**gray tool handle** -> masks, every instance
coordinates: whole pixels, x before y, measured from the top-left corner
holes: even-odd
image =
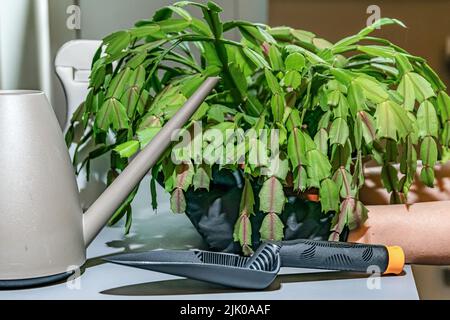
[[[397,274],[402,272],[404,264],[404,255],[401,247],[388,247],[381,245],[373,245],[339,242],[308,240],[293,240],[279,243],[282,245],[280,253],[282,267],[294,267],[348,271],[366,273],[378,272],[383,273],[393,273]]]

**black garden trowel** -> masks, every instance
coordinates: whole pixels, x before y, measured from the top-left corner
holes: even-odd
[[[295,240],[279,242],[264,242],[250,258],[234,254],[213,252],[200,250],[158,250],[136,253],[121,254],[106,258],[105,260],[112,263],[165,273],[242,289],[265,289],[273,282],[281,267],[292,267],[337,270],[364,273],[371,271],[376,267],[379,272],[385,274],[401,274],[404,264],[404,253],[400,247],[388,247],[380,245],[374,245],[308,240]]]

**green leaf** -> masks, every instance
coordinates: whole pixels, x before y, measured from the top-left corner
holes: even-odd
[[[209,191],[211,176],[211,167],[205,165],[201,165],[197,167],[193,180],[194,190],[203,189],[207,189],[205,190]]]
[[[405,110],[393,101],[386,101],[379,104],[375,114],[377,126],[377,133],[380,138],[389,138],[396,141],[405,137],[411,132],[413,131],[412,124],[411,120]]]
[[[254,208],[255,202],[254,198],[253,189],[249,179],[246,178],[240,202],[240,215],[244,215],[249,216],[253,214],[254,214]]]
[[[344,145],[347,141],[349,137],[349,129],[347,124],[345,120],[341,118],[336,118],[333,122],[331,126],[329,135],[331,144],[337,144]]]
[[[152,176],[150,183],[151,202],[152,208],[153,210],[157,210],[158,201],[157,200],[156,182],[156,179]]]
[[[358,113],[358,117],[357,120],[361,125],[362,130],[362,134],[366,143],[366,144],[370,145],[376,138],[376,130],[374,121],[371,115],[366,112],[362,111]]]
[[[247,92],[248,84],[245,76],[243,72],[238,65],[234,62],[233,62],[229,64],[229,68],[233,81],[234,82],[236,87],[239,91],[241,95],[243,97],[247,96]]]
[[[383,184],[387,191],[388,192],[398,191],[399,190],[399,186],[398,173],[394,166],[387,164],[388,165],[384,165],[382,169],[381,176]]]
[[[350,230],[353,230],[359,227],[367,220],[368,216],[368,209],[364,206],[362,202],[352,198],[344,200],[342,207],[346,209],[342,210],[347,217],[347,224]]]
[[[430,167],[434,167],[437,161],[438,153],[437,146],[435,141],[432,137],[428,136],[427,135],[422,141],[420,149],[420,156],[424,166]]]
[[[420,174],[420,179],[426,186],[430,187],[434,187],[434,183],[435,177],[434,171],[432,167],[423,167]]]
[[[265,60],[263,56],[262,56],[258,53],[250,48],[246,47],[244,47],[243,50],[244,53],[248,58],[251,61],[259,68],[261,69],[265,68],[270,69],[270,67],[266,60]]]
[[[285,109],[285,104],[286,104],[285,100],[284,95],[280,94],[273,94],[271,100],[271,105],[273,117],[275,122],[280,122],[283,120]]]
[[[121,144],[114,148],[114,151],[118,153],[122,158],[128,158],[134,155],[139,149],[140,144],[139,141],[132,140]]]
[[[439,123],[436,113],[436,111],[433,105],[430,101],[424,101],[420,106],[417,112],[417,123],[419,131],[419,137],[432,136],[436,138],[438,137]]]
[[[129,46],[131,40],[131,36],[129,32],[125,31],[118,31],[105,37],[103,40],[104,45],[106,45],[106,50],[105,50],[109,55],[114,56],[118,54],[123,50]]]
[[[146,25],[134,28],[133,27],[130,31],[132,37],[139,38],[144,38],[148,36],[151,36],[158,33],[161,30],[159,26],[155,24],[150,24],[152,25]]]
[[[186,210],[186,202],[183,190],[180,188],[176,188],[172,191],[170,201],[170,207],[173,213],[184,213]]]
[[[285,86],[290,87],[293,89],[297,89],[300,86],[301,82],[301,76],[299,72],[297,71],[288,71],[283,79]]]
[[[141,130],[137,132],[138,139],[142,148],[144,148],[156,135],[161,129],[161,127],[148,127],[146,128]]]
[[[353,81],[362,88],[364,94],[367,99],[375,103],[381,103],[385,101],[389,98],[389,96],[386,90],[373,78],[372,78],[360,76],[356,78]]]
[[[241,215],[238,219],[235,225],[234,234],[233,232],[234,241],[239,241],[240,245],[242,246],[244,251],[248,251],[252,243],[252,229],[251,222],[248,216],[246,215]],[[246,254],[249,252],[243,252]]]
[[[444,91],[440,91],[437,98],[437,104],[439,113],[444,123],[445,122],[449,120],[450,120],[450,98],[446,92]]]
[[[339,103],[341,96],[342,96],[339,90],[333,90],[327,93],[327,104],[331,106],[337,106]]]
[[[302,54],[295,52],[296,53],[292,53],[286,58],[285,63],[286,69],[289,71],[301,71],[305,66],[305,58]]]
[[[352,176],[349,172],[349,171],[342,167],[337,170],[333,176],[333,181],[335,181],[340,193],[341,198],[353,197],[356,195],[356,191],[351,188]]]
[[[372,56],[378,57],[393,58],[396,56],[396,52],[393,48],[389,47],[382,46],[376,45],[369,45],[365,46],[359,45],[358,47],[357,45],[357,50],[368,54]]]
[[[298,166],[297,168],[293,169],[294,183],[294,191],[301,191],[303,192],[307,187],[308,178],[306,169],[302,166]]]
[[[336,184],[332,179],[326,179],[321,182],[320,187],[320,201],[323,212],[338,211],[339,209],[339,205],[340,201],[338,188]]]
[[[260,232],[261,240],[264,241],[278,241],[283,239],[284,234],[283,232],[284,226],[282,222],[278,216],[274,213],[268,213],[263,220],[262,224],[261,225]]]
[[[311,181],[312,186],[319,187],[322,180],[330,176],[331,166],[327,157],[322,153],[318,150],[312,150],[307,153],[308,163],[307,168],[308,177]]]
[[[293,168],[296,168],[300,165],[306,164],[307,160],[306,155],[307,150],[306,147],[306,143],[303,135],[298,129],[294,129],[288,139],[288,157],[291,162]]]
[[[137,87],[134,86],[127,89],[127,90],[123,95],[120,101],[124,106],[126,108],[128,117],[131,118],[134,116],[136,109],[141,114],[143,113],[148,99],[148,93],[145,89],[140,96],[141,90]]]
[[[108,222],[108,226],[111,226],[116,224],[127,212],[127,210],[134,199],[137,193],[139,186],[137,186],[127,197],[123,203],[121,205],[115,212]]]
[[[403,76],[408,78],[411,82],[414,89],[415,95],[416,100],[421,103],[423,101],[435,96],[435,94],[430,83],[424,78],[420,75],[416,73],[411,72],[404,75],[406,76]]]
[[[191,24],[191,22],[183,19],[168,19],[156,23],[160,26],[160,30],[166,33],[177,33],[186,30]]]
[[[404,76],[403,76],[401,81],[397,89],[397,91],[401,94],[404,99],[403,104],[406,110],[411,111],[414,109],[415,101],[415,94],[414,87],[413,83],[408,75],[410,74],[408,73]]]
[[[282,181],[284,181],[286,178],[289,171],[289,163],[288,159],[280,159],[280,157],[276,158],[278,159],[274,159],[270,160],[268,167],[266,168],[267,170],[264,174],[268,176],[272,176],[276,177]]]
[[[183,191],[187,191],[187,190],[192,184],[195,171],[193,165],[190,163],[183,163],[177,166],[176,165],[174,175],[175,173],[175,187],[178,188],[182,189]]]
[[[271,45],[269,51],[269,58],[272,69],[276,71],[280,71],[284,70],[284,63],[280,52],[276,46],[277,45]]]
[[[264,70],[265,74],[265,77],[268,85],[273,94],[282,94],[283,92],[276,77],[274,76],[270,70],[266,69]]]
[[[128,81],[132,72],[133,71],[129,68],[125,68],[124,70],[120,71],[117,75],[113,77],[108,87],[106,98],[113,98],[120,99],[122,96],[126,88],[128,88]]]
[[[329,154],[328,153],[328,138],[329,140],[328,132],[323,128],[319,130],[318,131],[314,137],[314,141],[318,149],[325,155]]]
[[[281,214],[285,202],[285,198],[282,184],[280,182],[276,177],[271,177],[265,181],[261,189],[259,194],[260,204],[260,211],[267,212]]]
[[[102,106],[98,112],[96,117],[95,122],[98,128],[106,132],[111,125],[115,130],[121,129],[125,129],[129,127],[126,108],[122,105],[120,101],[114,98],[109,98],[104,102]]]

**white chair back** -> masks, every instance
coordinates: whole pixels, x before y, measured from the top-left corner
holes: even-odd
[[[67,106],[67,115],[65,124],[63,127],[65,133],[70,124],[70,120],[73,114],[78,107],[86,98],[88,91],[89,78],[91,71],[91,63],[96,51],[101,44],[101,41],[95,40],[74,40],[68,42],[61,47],[56,56],[55,62],[56,72],[63,86],[66,98]]]

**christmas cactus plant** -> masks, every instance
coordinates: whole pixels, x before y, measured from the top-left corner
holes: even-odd
[[[324,215],[334,215],[330,239],[337,240],[344,227],[355,228],[367,219],[367,210],[359,198],[359,192],[364,183],[364,162],[374,160],[382,166],[382,184],[391,194],[392,203],[404,202],[414,179],[418,159],[423,162],[420,180],[432,188],[434,180],[434,165],[444,157],[450,142],[450,99],[441,80],[422,58],[413,55],[386,40],[371,35],[376,28],[392,25],[404,26],[399,20],[384,18],[357,33],[333,44],[309,32],[285,27],[273,27],[245,21],[220,21],[221,8],[213,3],[204,4],[182,1],[155,12],[152,19],[137,22],[133,28],[113,33],[105,38],[93,61],[89,95],[74,116],[67,134],[67,142],[77,144],[74,161],[78,173],[95,158],[111,151],[111,167],[108,174],[108,184],[126,166],[130,157],[146,145],[207,77],[220,76],[222,80],[185,127],[185,132],[192,133],[198,124],[203,138],[212,130],[224,133],[230,130],[240,133],[243,139],[201,140],[200,145],[200,159],[175,149],[176,141],[152,170],[152,206],[156,206],[155,184],[158,179],[171,195],[171,207],[174,212],[184,212],[186,208],[185,192],[190,188],[208,192],[214,166],[221,170],[240,171],[244,177],[239,216],[235,224],[234,238],[248,255],[251,251],[252,215],[265,214],[259,231],[261,239],[282,239],[284,225],[280,218],[288,194],[316,193]],[[244,157],[234,162],[206,161],[201,155],[212,149],[227,150],[228,143]],[[133,192],[112,219],[112,224],[126,215],[128,231],[131,224]],[[278,155],[276,169],[271,160],[273,145],[257,135],[247,134],[263,130],[270,136],[276,131]],[[79,159],[78,151],[86,145],[94,146],[86,158]],[[240,42],[229,39],[226,33],[237,29],[241,37]],[[196,19],[187,9],[201,10],[204,19]],[[261,185],[256,195],[254,186],[256,182]],[[217,160],[231,155],[224,152]],[[81,138],[75,134],[76,129],[82,132]]]

